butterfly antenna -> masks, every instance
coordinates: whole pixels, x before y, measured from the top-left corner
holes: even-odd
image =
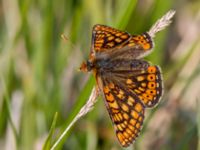
[[[70,44],[71,47],[72,45],[72,48],[75,48],[73,49],[77,48],[74,43],[71,43],[73,42],[69,39],[71,38],[68,38],[64,33],[60,35],[62,36],[61,37],[63,41]]]
[[[167,27],[172,21],[171,19],[172,19],[175,13],[175,10],[171,10],[169,11],[161,18],[154,24],[148,32],[149,34],[152,38],[155,37],[155,34],[160,31]]]
[[[61,34],[61,38],[62,38],[64,42],[67,42],[68,40],[67,36],[63,34]]]

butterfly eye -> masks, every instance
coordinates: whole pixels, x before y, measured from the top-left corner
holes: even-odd
[[[80,71],[87,72],[88,72],[87,66],[85,62],[84,61],[81,65],[80,69],[79,67]]]

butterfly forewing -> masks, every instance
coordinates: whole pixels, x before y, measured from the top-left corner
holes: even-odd
[[[114,82],[114,80],[108,80],[104,78],[103,81],[100,81],[102,86],[101,88],[104,96],[106,106],[115,129],[117,138],[123,147],[126,147],[130,145],[138,136],[142,127],[143,122],[144,118],[144,107],[143,105],[134,94],[125,89],[121,86],[120,87],[120,83]]]
[[[149,53],[153,46],[152,38],[150,37],[148,33],[144,33],[140,35],[130,35],[129,33],[125,32],[103,25],[96,25],[93,27],[92,44],[92,53],[94,52],[97,58],[104,58],[109,57],[114,59],[117,58],[134,58],[141,57],[144,55]]]
[[[92,49],[96,51],[98,53],[105,51],[108,51],[114,48],[115,48],[120,45],[126,41],[130,38],[130,34],[129,34],[126,32],[121,31],[104,25],[96,25],[93,27],[92,42]]]

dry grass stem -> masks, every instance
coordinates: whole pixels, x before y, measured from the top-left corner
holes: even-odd
[[[85,115],[90,111],[94,108],[93,107],[97,100],[97,98],[99,94],[95,87],[92,90],[91,94],[87,102],[81,109],[79,112],[67,127],[59,138],[54,144],[51,149],[52,150],[54,150],[59,143],[65,136],[69,130],[79,119]]]
[[[160,19],[153,25],[149,31],[150,32],[148,32],[151,37],[154,37],[156,33],[162,30],[171,23],[171,20],[175,13],[175,11],[173,10],[168,11],[161,19]]]

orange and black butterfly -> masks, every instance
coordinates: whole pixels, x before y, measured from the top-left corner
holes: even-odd
[[[132,35],[126,32],[121,31],[104,25],[96,25],[93,27],[92,38],[92,45],[88,62],[84,62],[80,68],[83,71],[93,71],[96,78],[97,86],[98,89],[101,93],[105,101],[106,106],[115,129],[117,138],[123,147],[129,146],[138,136],[142,127],[143,122],[144,118],[145,108],[150,108],[156,105],[159,101],[163,92],[162,87],[162,80],[161,71],[159,67],[141,59],[143,57],[150,52],[153,47],[153,42],[151,37],[148,33],[144,33],[140,35]]]

